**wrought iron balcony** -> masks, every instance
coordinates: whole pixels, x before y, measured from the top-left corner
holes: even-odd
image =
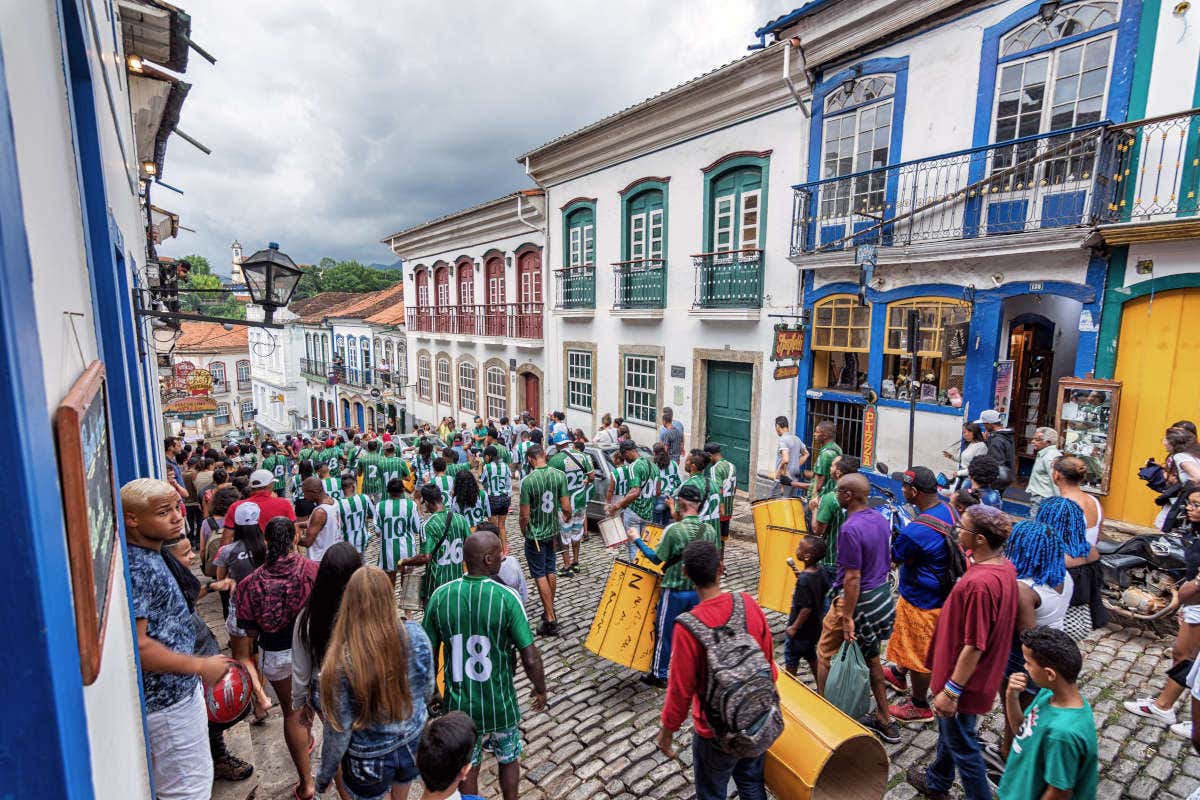
[[[301,374],[306,378],[324,383],[327,383],[330,370],[330,364],[325,361],[306,358],[300,358]]]
[[[1097,123],[1036,135],[801,184],[795,187],[791,254],[793,258],[865,244],[887,247],[1005,235],[1091,224],[1108,172],[1112,151],[1105,147],[1107,123]]]
[[[366,389],[372,387],[373,383],[373,370],[369,368],[350,367],[343,370],[343,381],[345,385],[353,387]]]
[[[595,309],[595,266],[590,264],[563,268],[555,271],[556,279],[556,308],[561,310],[582,309]]]
[[[1110,178],[1098,205],[1097,222],[1101,224],[1172,222],[1196,217],[1200,208],[1200,108],[1114,126],[1109,130],[1109,146],[1112,151]]]
[[[477,337],[488,337],[538,340],[543,338],[542,316],[543,304],[539,301],[507,304],[473,305],[433,308],[411,308],[406,311],[408,331]]]
[[[644,259],[613,263],[613,309],[620,310],[661,309],[665,307],[667,275],[666,259]]]
[[[694,307],[705,309],[761,309],[763,285],[763,251],[756,249],[698,254],[692,256],[695,269],[695,284]]]

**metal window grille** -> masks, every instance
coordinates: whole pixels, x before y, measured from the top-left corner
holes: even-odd
[[[653,357],[627,355],[624,359],[625,382],[624,389],[624,418],[652,424],[656,421],[658,404],[657,395],[657,360]]]
[[[590,412],[592,408],[592,355],[589,351],[567,350],[567,403],[568,407]]]
[[[826,419],[832,421],[836,427],[835,440],[844,453],[861,457],[862,451],[863,423],[865,405],[827,400],[814,400],[809,402],[807,441],[812,443],[815,426]]]

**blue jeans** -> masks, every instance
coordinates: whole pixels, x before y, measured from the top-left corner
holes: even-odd
[[[766,800],[763,767],[766,754],[753,758],[739,759],[717,748],[713,740],[702,737],[694,733],[692,745],[693,771],[696,790],[696,800],[726,800],[731,777],[736,784],[740,800]]]
[[[961,713],[949,718],[937,717],[939,733],[935,759],[925,774],[929,790],[936,792],[948,792],[954,781],[956,767],[960,776],[965,798],[969,800],[992,800],[992,793],[987,780],[985,763],[982,756],[982,746],[976,733],[977,715]]]
[[[666,498],[662,496],[656,498],[653,515],[653,523],[659,527],[665,527],[671,522],[671,518],[667,508]]]
[[[381,756],[369,758],[354,757],[347,752],[342,761],[343,779],[350,794],[357,800],[374,800],[388,797],[393,784],[410,784],[419,774],[416,764],[417,741],[413,740]]]
[[[668,672],[671,654],[673,633],[676,619],[679,615],[691,610],[699,603],[696,590],[662,589],[655,621],[656,633],[655,647],[650,672],[655,676],[665,680],[668,676]]]

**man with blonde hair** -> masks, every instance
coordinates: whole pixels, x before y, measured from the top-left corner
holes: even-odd
[[[1031,499],[1033,515],[1037,513],[1038,506],[1045,500],[1059,495],[1059,490],[1052,477],[1054,463],[1062,454],[1058,447],[1058,432],[1052,427],[1038,427],[1030,442],[1036,454],[1027,487],[1027,491]]]
[[[209,747],[207,718],[201,680],[208,685],[219,681],[226,673],[226,660],[220,656],[200,657],[194,654],[195,635],[186,601],[162,554],[162,545],[182,535],[185,518],[178,494],[169,482],[146,478],[130,481],[120,490],[128,547],[132,607],[136,625],[138,652],[141,663],[146,713],[146,730],[156,797],[160,800],[207,800],[212,793],[213,763]]]

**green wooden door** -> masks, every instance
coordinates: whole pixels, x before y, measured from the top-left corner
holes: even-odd
[[[750,469],[752,366],[726,362],[707,362],[706,441],[720,442],[724,457],[735,465],[739,489],[747,489],[749,485]]]

